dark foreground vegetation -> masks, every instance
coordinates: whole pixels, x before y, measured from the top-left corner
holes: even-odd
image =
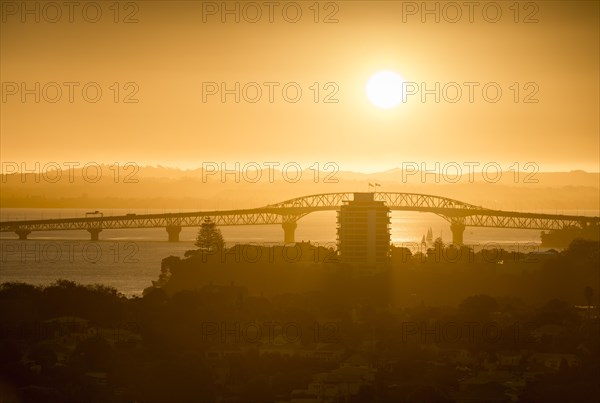
[[[544,231],[541,234],[541,244],[545,247],[566,247],[573,241],[580,238],[595,241],[600,241],[600,227],[597,225],[590,225],[584,228],[576,227],[566,227],[560,230]]]
[[[425,253],[414,254],[403,248],[393,248],[391,267],[369,271],[337,263],[330,251],[300,244],[304,258],[282,257],[283,249],[243,252],[240,245],[223,253],[191,251],[185,259],[171,257],[164,259],[159,279],[139,298],[126,298],[110,287],[81,285],[62,280],[44,288],[15,282],[0,285],[0,401],[5,402],[134,402],[240,401],[247,402],[384,402],[395,401],[540,402],[597,401],[600,397],[600,343],[598,299],[600,280],[599,243],[578,240],[562,252],[519,253],[491,250],[476,253],[436,244]]]

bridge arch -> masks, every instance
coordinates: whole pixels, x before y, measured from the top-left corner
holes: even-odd
[[[337,210],[347,201],[353,200],[355,194],[360,192],[335,192],[309,195],[295,198],[258,208],[238,210],[192,212],[188,213],[138,214],[129,214],[122,216],[85,217],[37,220],[9,221],[0,222],[0,232],[14,232],[23,240],[33,231],[49,231],[82,230],[89,231],[96,240],[99,232],[106,229],[147,228],[161,227],[167,229],[170,240],[177,241],[182,227],[198,227],[207,216],[221,226],[234,225],[282,225],[286,242],[293,242],[296,223],[302,217],[315,211]],[[555,230],[573,226],[584,227],[591,225],[598,225],[600,221],[598,217],[546,214],[493,210],[445,197],[425,194],[396,192],[373,192],[374,200],[383,202],[392,210],[430,212],[438,215],[450,223],[455,243],[462,243],[462,233],[467,226],[549,230]]]

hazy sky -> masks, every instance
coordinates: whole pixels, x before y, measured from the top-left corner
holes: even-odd
[[[31,14],[23,14],[21,2],[2,2],[1,49],[1,160],[18,162],[115,161],[197,168],[203,162],[294,161],[307,166],[314,162],[336,162],[341,169],[371,171],[399,166],[402,162],[495,161],[507,169],[512,162],[536,162],[542,170],[599,170],[599,2],[520,2],[517,15],[512,2],[477,2],[471,18],[465,2],[439,3],[439,23],[434,14],[423,14],[422,2],[370,1],[321,2],[316,16],[314,2],[274,2],[272,20],[266,3],[229,2],[226,7],[235,13],[222,15],[222,2],[172,1],[143,1],[120,4],[118,17],[113,2],[81,3],[73,8],[71,23],[68,8],[30,1]],[[380,109],[369,102],[364,89],[369,77],[381,70],[394,70],[417,91],[423,82],[432,91],[439,82],[439,104],[432,92],[423,100],[420,91],[392,109]],[[223,82],[230,91],[239,83],[239,104],[231,92],[222,103],[220,87]],[[136,90],[137,103],[124,103],[126,96]],[[97,87],[103,91],[98,101],[92,103]],[[32,92],[22,99],[22,83]],[[130,14],[137,22],[123,23]],[[473,102],[469,102],[469,88],[473,88]],[[69,99],[69,88],[73,89],[73,103]],[[498,87],[502,95],[493,102]],[[303,92],[295,103],[297,88]],[[98,4],[102,15],[95,20]],[[257,85],[263,93],[257,98]]]

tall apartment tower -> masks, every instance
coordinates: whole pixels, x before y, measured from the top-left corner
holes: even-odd
[[[390,209],[381,201],[374,201],[374,193],[354,193],[354,201],[345,201],[338,213],[338,226],[337,230],[338,246],[341,262],[351,264],[368,269],[375,269],[386,265],[389,261],[390,241]]]

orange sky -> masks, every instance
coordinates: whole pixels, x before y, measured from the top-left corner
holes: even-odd
[[[65,7],[57,23],[51,23],[56,11],[40,2],[40,23],[34,22],[35,14],[22,16],[21,2],[2,2],[1,47],[1,160],[23,162],[73,161],[128,162],[176,166],[184,168],[201,166],[202,162],[295,161],[308,167],[312,162],[336,162],[342,170],[372,171],[400,166],[402,162],[495,161],[507,169],[512,162],[536,162],[542,171],[581,169],[599,172],[599,2],[535,2],[537,11],[521,1],[517,24],[510,2],[499,2],[503,14],[495,24],[485,20],[482,10],[487,2],[479,2],[470,24],[467,7],[456,24],[445,20],[454,18],[454,10],[446,8],[437,24],[431,14],[423,24],[420,9],[413,15],[403,14],[409,2],[361,1],[321,2],[317,24],[311,2],[298,2],[303,14],[297,23],[285,21],[295,16],[289,2],[279,2],[270,24],[267,7],[262,6],[263,17],[255,24],[243,20],[253,18],[256,11],[231,1],[228,8],[241,7],[240,24],[230,14],[224,23],[220,14],[203,16],[203,2],[134,2],[139,10],[121,5],[119,21],[133,11],[138,23],[113,22],[112,2],[100,2],[102,15],[96,24],[85,21],[81,5],[74,10],[71,24]],[[434,84],[479,82],[473,103],[469,102],[466,86],[458,103],[414,96],[394,109],[384,110],[369,104],[364,86],[371,75],[380,70],[395,70],[410,82]],[[257,103],[246,102],[242,93],[238,104],[230,94],[223,104],[218,93],[203,100],[203,82],[225,82],[228,88],[257,81],[264,93]],[[24,82],[29,89],[55,82],[62,86],[62,97],[52,104],[55,87],[49,85],[37,104],[32,94],[22,102],[20,88],[15,91],[11,84]],[[514,102],[513,82],[537,84],[536,104],[522,102],[531,88],[520,90],[518,102]],[[138,103],[123,103],[123,98],[134,86],[120,90],[116,104],[111,84],[136,83]],[[103,90],[101,100],[93,104],[82,97],[81,87],[93,81]],[[488,82],[496,83],[504,92],[497,103],[486,102],[480,90]],[[297,83],[303,94],[297,103],[286,102],[280,89],[287,83]],[[336,103],[323,103],[325,95],[337,86]],[[267,82],[277,82],[273,103],[269,102]],[[72,104],[64,82],[76,82]],[[321,86],[316,104],[311,86],[317,81]],[[324,23],[325,16],[333,12],[337,23]],[[521,22],[532,12],[538,23]]]

